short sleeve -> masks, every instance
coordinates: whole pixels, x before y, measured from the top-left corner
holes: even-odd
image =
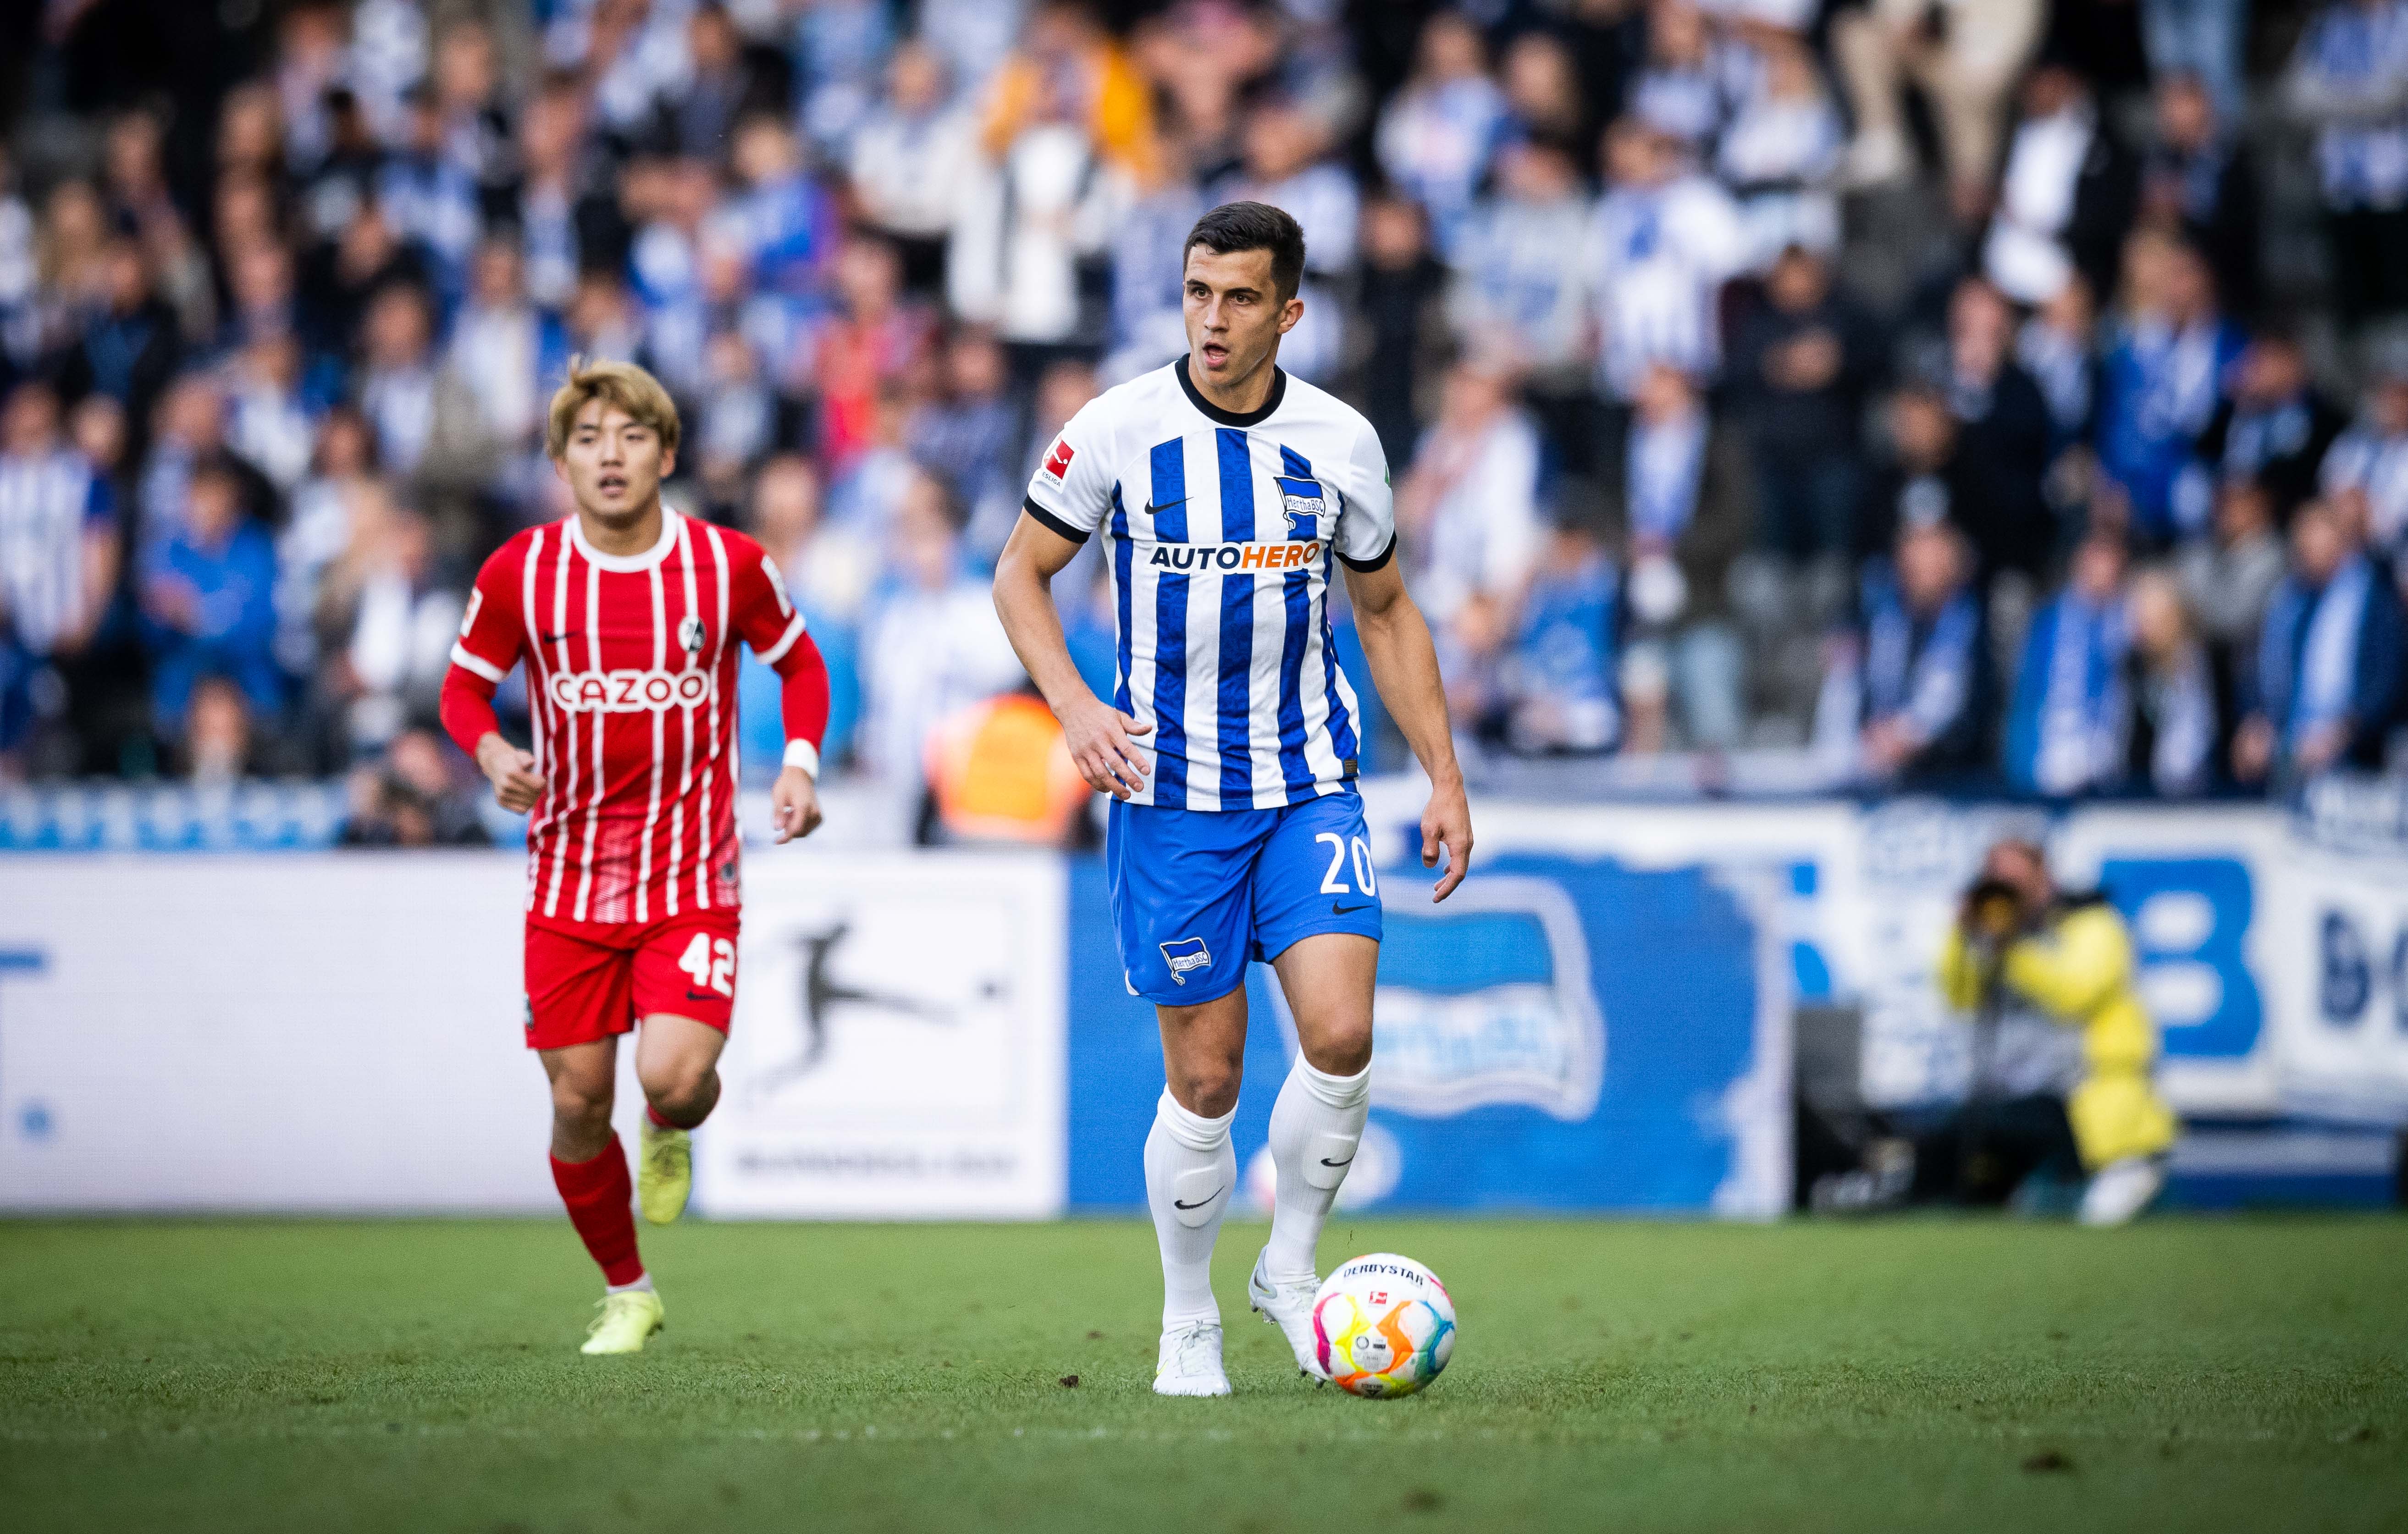
[[[466,670],[498,685],[520,658],[525,637],[517,581],[525,550],[522,541],[514,540],[485,560],[470,594],[451,659]]]
[[[1364,573],[1381,568],[1393,557],[1396,540],[1392,490],[1383,449],[1368,422],[1358,420],[1355,440],[1347,457],[1341,489],[1343,499],[1335,538],[1336,552],[1348,566]]]
[[[774,667],[792,651],[808,627],[803,614],[794,605],[774,562],[758,544],[723,533],[729,540],[727,554],[731,566],[731,627],[765,665]]]
[[[1112,477],[1106,407],[1101,397],[1082,408],[1047,448],[1032,478],[1023,507],[1025,512],[1057,535],[1075,543],[1083,543],[1100,523],[1111,500]]]

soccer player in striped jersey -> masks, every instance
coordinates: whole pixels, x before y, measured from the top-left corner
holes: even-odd
[[[1167,1287],[1155,1391],[1182,1397],[1227,1394],[1219,1315],[1210,1285],[1210,1255],[1237,1176],[1230,1137],[1246,1029],[1245,968],[1250,958],[1271,964],[1295,1018],[1300,1053],[1274,1104],[1268,1139],[1277,1174],[1273,1229],[1249,1282],[1252,1306],[1281,1327],[1306,1374],[1319,1377],[1311,1323],[1316,1242],[1366,1124],[1381,905],[1356,776],[1361,710],[1334,652],[1326,599],[1341,568],[1372,679],[1433,785],[1422,825],[1424,867],[1448,861],[1433,897],[1443,901],[1465,877],[1472,835],[1431,638],[1398,574],[1387,469],[1376,435],[1359,413],[1277,367],[1278,342],[1302,317],[1303,234],[1289,214],[1255,202],[1215,208],[1192,229],[1182,252],[1187,357],[1107,392],[1071,419],[1043,457],[996,575],[996,602],[1020,657],[1062,724],[1075,761],[1092,786],[1111,794],[1106,857],[1114,926],[1128,988],[1156,1005],[1168,1079],[1143,1159]],[[1086,688],[1068,654],[1049,581],[1098,532],[1116,610],[1117,687],[1109,704]]]
[[[820,820],[814,784],[828,709],[827,671],[771,560],[752,539],[664,507],[658,485],[674,467],[681,423],[669,395],[649,373],[629,364],[575,365],[549,408],[548,450],[577,507],[573,516],[514,536],[480,569],[441,693],[444,725],[484,771],[505,809],[529,813],[525,937],[525,1038],[552,1082],[553,1180],[608,1287],[584,1353],[637,1353],[662,1323],[662,1304],[638,1256],[627,1162],[610,1125],[618,1037],[638,1027],[635,1068],[647,1098],[637,1192],[647,1219],[665,1224],[681,1212],[692,1182],[688,1133],[711,1111],[734,999],[739,911],[736,748],[737,643],[746,643],[782,678],[784,766],[770,794],[777,842],[810,834]],[[519,751],[499,733],[491,699],[513,665],[524,665],[535,750]]]

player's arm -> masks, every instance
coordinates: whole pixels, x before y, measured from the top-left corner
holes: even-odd
[[[736,558],[733,585],[736,631],[781,679],[781,710],[785,743],[781,771],[770,791],[774,840],[780,844],[809,835],[823,823],[815,788],[830,707],[830,683],[825,663],[810,633],[803,614],[794,607],[773,563],[756,547],[745,547]]]
[[[1468,875],[1472,836],[1465,790],[1454,748],[1440,674],[1426,622],[1405,588],[1397,553],[1397,538],[1385,456],[1368,423],[1358,422],[1357,436],[1341,471],[1344,495],[1335,541],[1372,681],[1430,781],[1432,791],[1422,823],[1424,867],[1437,867],[1441,847],[1446,853],[1446,869],[1435,887],[1432,898],[1442,902]]]
[[[1130,738],[1152,728],[1104,702],[1084,682],[1070,657],[1050,583],[1082,547],[1031,515],[1022,515],[997,562],[993,595],[1003,627],[1018,657],[1065,730],[1066,743],[1082,777],[1095,789],[1126,799],[1142,788],[1148,762]]]
[[[1028,488],[1023,512],[998,559],[993,594],[1001,624],[1022,665],[1060,723],[1074,764],[1089,786],[1125,800],[1140,790],[1150,765],[1130,738],[1152,728],[1096,697],[1080,676],[1068,653],[1051,583],[1099,524],[1112,495],[1109,446],[1102,400],[1081,409],[1048,450]]]
[[[1468,872],[1472,836],[1467,796],[1453,744],[1446,702],[1433,643],[1425,619],[1405,588],[1398,562],[1392,557],[1369,570],[1347,562],[1345,579],[1371,680],[1430,781],[1432,792],[1422,821],[1422,860],[1426,867],[1437,867],[1442,846],[1447,867],[1433,892],[1434,900],[1443,901],[1461,882]]]
[[[533,755],[502,737],[493,701],[500,683],[520,657],[524,629],[517,617],[514,592],[517,577],[516,549],[508,545],[486,562],[473,590],[440,691],[439,716],[448,735],[473,759],[494,787],[497,803],[514,814],[532,810],[545,786]]]

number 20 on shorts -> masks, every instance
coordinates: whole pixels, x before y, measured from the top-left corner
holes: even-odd
[[[705,934],[697,933],[678,961],[678,968],[691,977],[695,987],[732,997],[736,955],[735,944],[725,938],[715,939]]]
[[[1351,860],[1356,883],[1352,889],[1345,881],[1350,855],[1349,839],[1332,832],[1316,833],[1315,842],[1328,844],[1330,851],[1328,865],[1320,886],[1321,893],[1334,895],[1353,894],[1357,887],[1366,897],[1377,897],[1377,888],[1370,852],[1364,839],[1359,837],[1351,839]]]

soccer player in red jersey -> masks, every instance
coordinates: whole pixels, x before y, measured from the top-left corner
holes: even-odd
[[[665,1224],[681,1212],[692,1181],[688,1133],[711,1112],[734,997],[739,910],[736,747],[737,641],[745,642],[781,677],[785,753],[771,796],[777,842],[810,834],[821,819],[814,788],[830,695],[824,665],[773,563],[752,538],[665,508],[658,486],[674,466],[681,428],[674,403],[649,372],[626,363],[576,364],[549,408],[548,452],[577,505],[574,516],[515,535],[480,569],[441,694],[443,724],[488,777],[503,808],[528,813],[524,1030],[552,1083],[552,1171],[571,1220],[608,1284],[585,1354],[637,1353],[662,1325],[662,1305],[638,1255],[627,1163],[610,1122],[619,1036],[637,1028],[636,1069],[648,1101],[638,1180],[646,1218]],[[499,734],[492,698],[513,665],[524,665],[535,750],[523,753]]]

